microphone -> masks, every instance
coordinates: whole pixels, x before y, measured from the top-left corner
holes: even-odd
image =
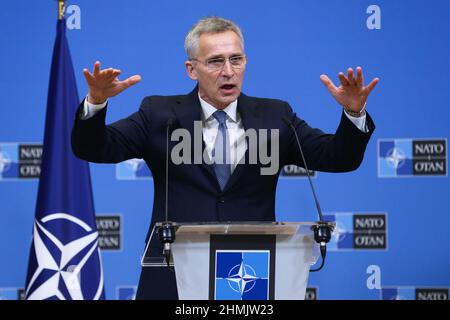
[[[175,240],[175,229],[173,223],[168,220],[168,189],[169,167],[169,134],[170,128],[173,123],[173,119],[171,118],[167,121],[166,132],[166,169],[165,176],[166,180],[165,197],[165,220],[159,228],[158,231],[159,240],[163,245],[163,252],[168,268],[170,265],[171,245]]]
[[[325,263],[326,251],[326,244],[331,240],[331,234],[333,230],[333,226],[329,223],[324,221],[321,208],[315,190],[305,158],[303,152],[299,138],[297,132],[290,119],[286,115],[282,119],[285,124],[292,130],[295,136],[297,145],[304,165],[310,186],[315,202],[316,208],[318,213],[319,219],[318,223],[313,227],[315,241],[320,245],[320,249],[322,261],[321,265],[318,268],[310,270],[310,272],[315,272],[320,271],[323,267]]]

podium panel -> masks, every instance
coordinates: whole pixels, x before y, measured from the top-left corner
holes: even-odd
[[[172,259],[171,264],[175,269],[179,300],[271,300],[275,299],[292,300],[303,300],[305,296],[310,266],[316,262],[320,254],[311,229],[317,224],[310,222],[232,222],[222,223],[174,224],[176,231],[176,238],[172,246]],[[154,253],[150,253],[148,244],[142,260],[142,267],[160,267],[166,264],[163,257],[155,257]],[[150,239],[157,234],[157,230],[161,224],[156,224]]]

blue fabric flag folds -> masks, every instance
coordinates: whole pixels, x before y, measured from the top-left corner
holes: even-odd
[[[47,105],[42,164],[37,199],[32,243],[30,252],[25,295],[26,299],[92,300],[104,299],[104,289],[103,276],[93,200],[88,163],[77,158],[72,153],[70,141],[71,128],[73,124],[75,111],[79,103],[76,83],[69,49],[65,33],[66,24],[64,19],[58,21],[56,38],[54,46]]]

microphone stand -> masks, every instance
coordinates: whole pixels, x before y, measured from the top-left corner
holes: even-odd
[[[331,240],[331,234],[333,230],[333,226],[329,223],[324,221],[323,218],[322,212],[309,171],[296,130],[289,118],[283,117],[282,119],[287,126],[291,128],[295,136],[297,145],[305,168],[308,179],[313,195],[315,202],[316,208],[318,213],[319,219],[318,223],[313,227],[315,241],[319,244],[320,248],[321,256],[322,260],[321,264],[318,268],[309,270],[311,272],[315,272],[320,271],[323,267],[325,263],[326,253],[326,244]]]
[[[168,172],[169,164],[169,131],[173,121],[172,119],[169,119],[167,123],[166,132],[166,169],[165,176],[166,180],[165,199],[165,220],[159,228],[158,231],[159,240],[163,245],[163,254],[165,258],[168,268],[170,265],[171,245],[175,240],[175,228],[172,222],[168,221],[168,186],[169,170]]]

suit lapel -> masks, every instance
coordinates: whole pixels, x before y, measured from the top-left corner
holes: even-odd
[[[194,121],[201,121],[201,108],[197,93],[197,86],[192,92],[187,95],[179,96],[176,101],[176,105],[173,106],[173,109],[178,121],[183,128],[187,129],[190,133],[192,138],[194,135]]]
[[[181,126],[189,131],[191,138],[191,150],[194,151],[194,121],[201,121],[201,107],[200,102],[198,96],[198,86],[196,86],[192,92],[187,95],[181,96],[176,100],[176,103],[173,107],[174,112],[176,115],[177,119]],[[212,165],[208,165],[202,161],[201,167],[210,175],[212,176],[217,183],[217,187],[220,189],[214,170]],[[205,148],[205,145],[202,133],[202,152]]]

